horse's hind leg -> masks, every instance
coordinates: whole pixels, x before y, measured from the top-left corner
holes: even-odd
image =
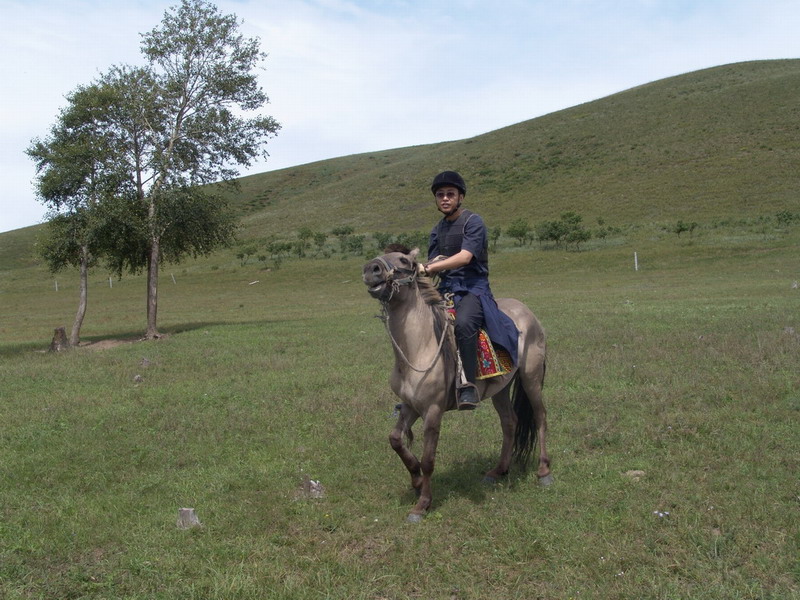
[[[531,404],[537,429],[537,437],[539,445],[539,455],[537,476],[541,485],[550,485],[554,482],[550,469],[550,461],[547,449],[547,415],[543,400],[542,392],[545,368],[544,357],[543,357],[531,376],[523,377],[522,383]]]
[[[517,418],[514,412],[510,401],[508,387],[493,396],[493,404],[499,416],[503,438],[499,461],[496,467],[485,474],[483,482],[492,484],[508,473],[512,458],[514,438],[514,434],[517,422]]]
[[[392,448],[398,455],[409,472],[410,473],[412,486],[419,496],[422,481],[420,462],[405,443],[403,439],[406,435],[410,441],[412,438],[411,429],[419,415],[406,404],[401,404],[399,417],[394,428],[390,434],[389,440]]]

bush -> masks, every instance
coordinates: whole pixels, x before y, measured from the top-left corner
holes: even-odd
[[[589,240],[592,236],[591,232],[582,225],[582,216],[572,211],[569,211],[562,214],[560,219],[556,221],[547,221],[540,224],[536,229],[537,237],[543,242],[552,241],[557,247],[563,242],[568,246],[573,243],[577,249],[580,249],[580,244]]]
[[[796,220],[800,220],[800,214],[793,213],[787,210],[784,210],[776,213],[776,220],[779,225],[788,226],[792,224]]]
[[[518,218],[512,222],[506,232],[509,237],[517,240],[517,245],[521,246],[532,239],[533,229],[527,222],[520,218]]]

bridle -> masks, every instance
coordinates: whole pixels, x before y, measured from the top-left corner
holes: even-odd
[[[441,336],[438,343],[436,352],[427,367],[423,368],[414,367],[410,362],[392,334],[389,324],[389,316],[388,305],[401,286],[406,286],[410,285],[416,281],[418,273],[417,269],[406,270],[406,269],[399,270],[391,265],[381,256],[375,259],[385,268],[386,272],[385,283],[390,286],[390,292],[387,298],[380,299],[381,307],[381,314],[375,316],[383,321],[387,332],[394,347],[407,366],[415,372],[426,373],[431,369],[437,360],[442,350],[451,323],[450,319],[446,319],[446,323],[442,330]],[[395,278],[395,274],[400,271],[409,273],[401,278]]]
[[[385,282],[390,288],[388,298],[379,300],[385,309],[386,305],[390,302],[401,286],[409,285],[415,281],[418,273],[416,269],[398,269],[388,263],[382,255],[374,259],[383,266],[386,272]],[[408,273],[404,277],[396,278],[395,274],[401,271]]]

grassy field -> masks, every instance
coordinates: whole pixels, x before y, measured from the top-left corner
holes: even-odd
[[[521,298],[538,314],[549,335],[548,379],[545,388],[555,486],[538,488],[535,475],[516,468],[504,483],[490,488],[479,482],[499,451],[500,431],[491,405],[445,417],[435,478],[433,512],[418,526],[403,521],[414,500],[405,471],[387,443],[394,400],[387,383],[392,354],[374,303],[359,280],[363,257],[293,260],[270,272],[225,253],[162,270],[160,324],[167,337],[153,342],[135,342],[144,327],[144,280],[132,276],[110,284],[102,273],[93,275],[83,348],[56,355],[45,352],[55,326],[70,324],[76,304],[76,277],[60,276],[57,293],[52,276],[24,261],[4,265],[0,292],[0,597],[10,600],[41,598],[211,599],[254,598],[297,599],[616,599],[781,599],[800,597],[798,558],[800,352],[799,228],[777,231],[746,227],[703,228],[690,238],[643,227],[636,235],[592,243],[581,253],[504,244],[492,257],[494,294]],[[204,527],[186,531],[175,527],[178,507],[194,507]],[[324,497],[311,498],[302,485],[307,477],[324,485]],[[633,253],[638,252],[640,271],[633,270]]]

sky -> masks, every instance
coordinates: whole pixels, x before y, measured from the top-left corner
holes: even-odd
[[[274,170],[347,155],[454,140],[465,139],[667,77],[734,62],[800,57],[800,3],[795,0],[216,0],[220,12],[238,15],[244,35],[258,38],[268,56],[258,77],[271,102],[260,111],[282,123],[280,133],[268,143],[269,159],[241,170],[242,175]],[[180,0],[0,0],[0,182],[0,233],[44,222],[47,208],[35,197],[35,165],[25,153],[34,138],[46,138],[70,92],[95,80],[115,65],[144,65],[140,35],[159,26],[166,10]]]

